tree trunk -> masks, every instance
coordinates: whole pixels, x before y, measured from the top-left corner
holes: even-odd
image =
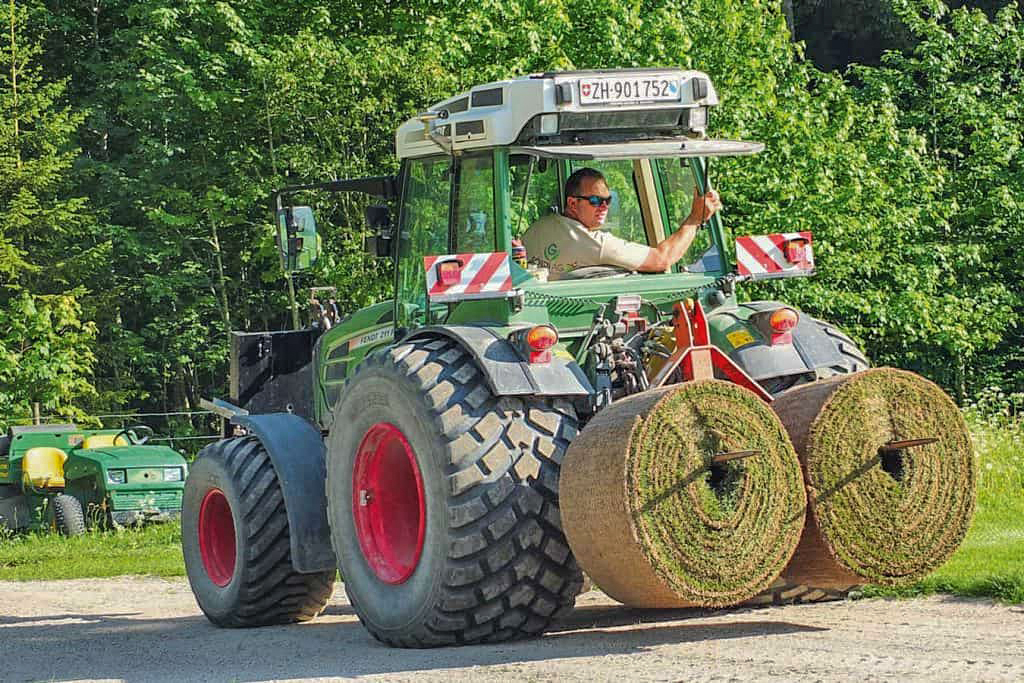
[[[292,329],[297,330],[301,329],[299,312],[296,298],[292,272],[286,272],[286,276],[288,287],[289,298],[292,315]]]
[[[226,287],[226,278],[224,270],[221,248],[219,242],[219,235],[216,222],[211,215],[210,220],[211,241],[217,269],[217,277],[222,318],[225,328],[226,339],[230,347],[231,320],[229,302]]]
[[[20,170],[22,164],[19,141],[19,121],[17,79],[18,72],[17,67],[16,36],[15,30],[16,26],[15,13],[16,9],[14,0],[10,0],[10,41],[11,63],[11,80],[12,100],[14,112],[13,129],[13,143],[16,161],[16,168]]]
[[[796,29],[793,5],[793,0],[783,0],[782,4],[782,8],[791,36],[791,40],[796,41]]]

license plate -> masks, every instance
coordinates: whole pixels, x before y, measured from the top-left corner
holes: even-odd
[[[608,78],[580,79],[579,84],[582,105],[629,103],[648,102],[679,101],[680,97],[679,81],[675,79],[655,77],[616,77]]]

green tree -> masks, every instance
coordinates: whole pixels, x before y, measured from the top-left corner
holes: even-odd
[[[1024,112],[1024,22],[1012,2],[990,17],[979,9],[950,9],[936,0],[894,0],[894,8],[918,43],[911,54],[888,53],[881,69],[858,72],[871,89],[887,88],[900,106],[893,124],[920,131],[929,157],[942,170],[943,180],[936,197],[945,219],[914,226],[922,235],[922,250],[935,248],[941,255],[926,255],[941,266],[933,296],[939,302],[932,317],[958,321],[957,327],[946,324],[909,330],[904,339],[890,339],[887,354],[940,380],[963,396],[993,384],[1024,391],[1023,332],[1018,322],[1024,312],[1024,284],[1017,259],[1024,244]]]
[[[0,300],[0,416],[27,416],[30,403],[39,401],[47,411],[71,414],[77,402],[94,395],[92,384],[94,326],[82,318],[78,300],[85,292],[74,285],[86,274],[98,267],[105,246],[92,240],[97,222],[85,199],[68,191],[69,175],[78,152],[72,143],[83,115],[62,102],[65,81],[45,79],[39,63],[41,41],[34,20],[40,8],[16,4],[11,0],[0,12],[4,29],[0,52],[0,273],[3,277]]]
[[[267,193],[288,183],[395,172],[392,135],[402,121],[433,103],[478,83],[556,69],[672,65],[706,70],[717,84],[724,103],[711,118],[715,135],[764,140],[769,150],[758,159],[718,164],[714,176],[726,199],[726,221],[739,234],[811,229],[815,233],[820,276],[744,290],[758,296],[776,296],[846,326],[880,362],[915,366],[952,387],[959,380],[946,370],[962,360],[959,384],[969,390],[988,366],[986,353],[1011,330],[1019,284],[1011,284],[1015,225],[1021,225],[1012,201],[986,202],[995,218],[966,221],[971,173],[953,166],[934,140],[955,138],[957,103],[939,110],[949,123],[929,129],[929,113],[958,70],[971,71],[975,62],[949,60],[976,49],[981,71],[956,79],[1006,78],[1011,93],[1020,93],[1013,72],[1012,16],[994,33],[972,19],[969,30],[920,13],[924,49],[950,52],[912,65],[922,54],[843,74],[824,74],[803,60],[777,0],[695,0],[689,3],[552,0],[458,4],[427,0],[369,5],[348,1],[240,3],[156,0],[108,0],[57,7],[43,19],[50,30],[44,62],[55,76],[72,76],[71,100],[90,112],[79,128],[83,150],[74,173],[75,185],[104,211],[103,237],[90,239],[96,253],[107,247],[106,268],[77,273],[89,290],[83,309],[98,322],[100,382],[105,395],[170,407],[190,407],[202,393],[223,393],[229,329],[278,329],[290,326],[285,281],[275,253]],[[390,270],[360,253],[362,199],[311,193],[296,200],[313,204],[322,220],[325,254],[313,274],[300,276],[295,284],[334,284],[347,310],[388,295]],[[965,103],[999,108],[999,126],[968,138],[988,138],[984,179],[1017,198],[1018,157],[997,158],[997,145],[1020,129],[1009,98],[997,103],[988,87],[975,98],[970,83],[957,91]],[[959,232],[1003,224],[984,239],[964,240]],[[1000,349],[996,365],[1005,371],[1016,343]],[[962,161],[970,140],[949,144]],[[950,49],[942,31],[971,47]],[[927,76],[926,96],[913,90]]]

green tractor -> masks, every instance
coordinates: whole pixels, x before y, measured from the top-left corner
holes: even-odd
[[[415,647],[487,642],[538,634],[572,607],[584,581],[559,519],[559,474],[566,447],[599,411],[625,397],[686,375],[673,356],[673,308],[686,299],[718,352],[714,373],[743,384],[766,399],[793,386],[868,367],[864,355],[836,328],[775,301],[737,302],[736,284],[759,277],[807,276],[814,272],[809,232],[737,239],[735,265],[720,216],[713,216],[681,261],[662,273],[641,274],[603,267],[582,268],[554,279],[540,263],[545,255],[524,253],[518,241],[534,221],[565,206],[564,183],[573,171],[585,166],[601,170],[613,195],[606,229],[626,240],[655,246],[673,231],[689,209],[695,190],[707,191],[711,157],[755,154],[762,145],[706,138],[708,114],[719,98],[707,74],[663,69],[546,73],[480,86],[440,103],[397,129],[398,175],[294,186],[273,193],[283,262],[292,271],[314,263],[320,243],[312,210],[291,204],[291,194],[311,190],[362,192],[380,201],[366,210],[369,253],[395,262],[394,298],[341,316],[327,303],[315,301],[315,325],[300,331],[233,333],[230,402],[219,402],[231,436],[205,448],[190,469],[182,514],[183,548],[190,584],[204,613],[218,626],[245,627],[308,620],[324,609],[339,569],[355,612],[374,637],[392,646]]]
[[[145,426],[122,429],[82,429],[71,423],[10,427],[8,434],[0,438],[0,526],[13,530],[52,529],[66,535],[77,535],[94,525],[126,526],[148,521],[167,521],[179,517],[187,467],[185,459],[170,447],[145,444],[153,431]]]

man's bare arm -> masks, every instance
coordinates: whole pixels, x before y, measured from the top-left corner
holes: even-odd
[[[721,202],[718,194],[714,189],[702,196],[698,195],[695,188],[693,202],[689,216],[682,222],[676,232],[669,236],[655,247],[650,248],[647,257],[638,270],[642,272],[663,272],[683,257],[693,241],[697,231],[702,224],[710,219],[721,207]]]

